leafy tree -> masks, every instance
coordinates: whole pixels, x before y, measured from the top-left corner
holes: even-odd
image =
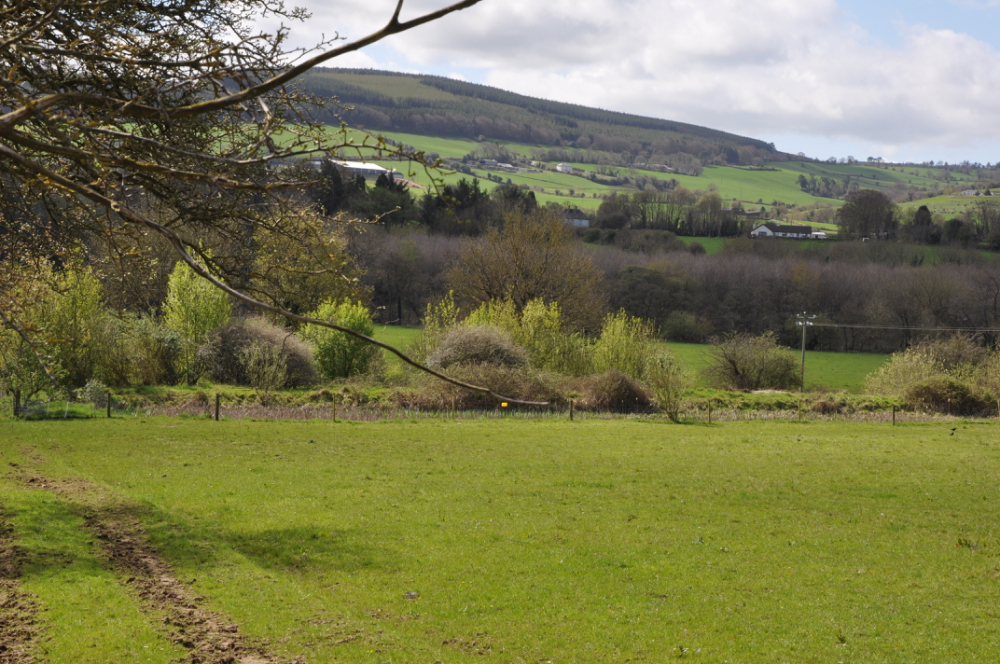
[[[327,379],[344,378],[369,372],[376,368],[381,357],[381,349],[358,338],[341,332],[317,325],[306,325],[302,331],[302,336],[312,342],[316,348],[316,359],[322,375]],[[369,311],[359,302],[353,302],[346,299],[340,302],[331,300],[324,303],[312,314],[312,318],[332,321],[337,325],[370,337],[374,332],[374,326]]]
[[[860,189],[845,196],[846,204],[837,212],[837,220],[841,227],[841,234],[848,238],[859,239],[865,238],[880,239],[888,239],[894,237],[899,224],[899,216],[897,207],[886,195],[879,191],[870,189]]]
[[[198,276],[187,264],[179,262],[169,277],[167,298],[164,310],[164,321],[167,327],[178,334],[181,345],[179,373],[192,385],[200,375],[196,359],[197,349],[207,340],[209,333],[228,322],[232,306],[229,295]]]

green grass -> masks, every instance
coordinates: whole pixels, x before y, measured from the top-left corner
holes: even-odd
[[[861,353],[845,353],[821,351],[807,351],[806,364],[806,389],[813,391],[844,391],[856,393],[863,391],[864,378],[888,360],[890,355]],[[708,387],[708,382],[701,373],[710,364],[711,346],[703,344],[694,344],[663,342],[663,346],[671,350],[682,363],[697,376],[695,387]],[[421,332],[420,328],[409,328],[394,326],[382,326],[376,329],[376,339],[404,349],[419,339]],[[799,359],[800,353],[790,349],[788,353]],[[709,239],[693,238],[699,242]],[[710,243],[706,243],[707,250]]]
[[[890,355],[859,353],[845,353],[821,351],[806,351],[806,391],[843,391],[858,393],[863,390],[865,377],[878,368],[889,359]],[[710,364],[712,347],[708,345],[667,342],[663,345],[671,350],[684,366],[696,373],[695,387],[708,387],[709,383],[702,373]],[[798,361],[802,358],[800,352],[791,350],[786,351]]]
[[[139,506],[152,541],[181,577],[252,636],[267,639],[278,657],[305,656],[310,662],[482,662],[486,651],[499,661],[658,662],[680,657],[707,662],[992,662],[1000,635],[996,605],[1000,509],[993,498],[1000,487],[1000,429],[994,424],[937,424],[893,426],[840,423],[743,423],[708,427],[639,422],[393,422],[359,425],[312,422],[221,422],[156,419],[0,424],[0,463],[28,465],[33,473],[87,478]],[[164,661],[175,654],[150,631],[159,618],[138,616],[133,599],[96,562],[74,514],[62,501],[2,479],[0,495],[30,563],[23,581],[44,607],[49,662]],[[55,564],[49,552],[69,551],[73,564]],[[76,606],[63,607],[68,591]]]

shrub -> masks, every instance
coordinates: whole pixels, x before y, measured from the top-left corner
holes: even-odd
[[[110,317],[105,319],[99,333],[99,344],[103,350],[94,373],[110,385],[121,386],[174,384],[178,381],[177,367],[181,351],[181,342],[178,333],[150,317],[127,314],[121,317]]]
[[[662,326],[662,333],[664,338],[671,341],[690,343],[701,343],[710,331],[709,325],[703,320],[698,319],[694,314],[681,311],[673,311],[667,317]]]
[[[209,334],[223,325],[230,319],[231,303],[227,294],[196,274],[186,263],[179,262],[169,276],[167,297],[164,309],[164,324],[179,335],[181,349],[179,372],[191,385],[196,382],[201,372],[197,357],[198,348],[205,343]]]
[[[373,372],[382,366],[383,357],[381,348],[359,338],[328,328],[316,325],[307,325],[302,329],[301,335],[316,346],[316,358],[322,375],[327,379],[344,378]],[[374,333],[374,325],[369,312],[363,304],[345,299],[341,302],[329,301],[322,304],[310,317],[331,322],[364,335],[371,337]]]
[[[646,383],[652,392],[654,402],[658,409],[666,414],[674,421],[678,421],[681,401],[684,393],[690,384],[690,377],[684,370],[679,361],[670,353],[662,353],[652,358],[647,364],[646,371]]]
[[[282,387],[296,387],[314,384],[318,377],[311,350],[308,345],[288,331],[259,318],[246,319],[235,319],[212,334],[208,342],[199,349],[198,358],[203,361],[212,379],[222,383],[237,385],[253,385],[247,364],[247,349],[254,345],[274,349],[269,353],[279,352],[283,356],[286,375]]]
[[[646,362],[651,353],[655,331],[651,323],[628,315],[623,309],[617,313],[608,315],[605,319],[600,336],[593,346],[593,370],[602,374],[614,369],[640,380],[644,377]]]
[[[80,401],[91,405],[96,408],[106,407],[108,396],[107,386],[97,379],[92,379],[87,381],[84,387],[79,390],[78,395]]]
[[[713,355],[706,373],[717,387],[750,391],[764,389],[789,389],[798,385],[800,380],[799,369],[794,357],[786,353],[778,346],[773,331],[757,336],[746,334],[734,334],[722,339],[716,339],[713,343]]]
[[[255,340],[240,350],[240,361],[245,371],[248,382],[255,390],[260,401],[264,405],[268,405],[270,401],[270,396],[273,391],[280,388],[286,383],[288,373],[284,355],[284,348]]]
[[[866,390],[876,394],[902,394],[911,386],[935,376],[946,376],[978,383],[990,389],[994,382],[991,377],[997,372],[992,371],[995,363],[991,354],[968,335],[957,334],[944,339],[931,339],[925,340],[902,352],[893,354],[889,362],[867,376],[865,380]]]
[[[526,351],[513,343],[509,335],[496,327],[488,326],[476,326],[470,327],[460,326],[449,331],[442,339],[439,345],[426,360],[430,367],[447,368],[454,365],[470,365],[481,364],[513,368],[525,367],[528,363],[528,355]]]
[[[989,415],[995,411],[995,403],[979,390],[965,382],[946,376],[938,376],[910,385],[904,392],[903,396],[911,405],[935,412],[956,415]]]
[[[471,313],[463,323],[468,326],[491,325],[509,334],[514,342],[528,352],[530,365],[534,368],[571,375],[583,375],[590,372],[591,364],[586,339],[578,333],[570,334],[566,332],[558,303],[545,304],[541,298],[529,301],[519,313],[512,300],[497,301],[493,300],[483,304]]]
[[[495,393],[513,399],[534,402],[563,403],[567,400],[562,396],[548,374],[532,371],[523,367],[519,368],[482,364],[457,365],[449,373],[455,378],[476,385],[487,387]],[[420,379],[425,386],[416,397],[410,397],[406,405],[444,410],[454,407],[461,409],[495,409],[501,406],[495,397],[455,386],[432,377],[426,376]],[[511,404],[510,409],[519,407]]]
[[[619,370],[613,368],[589,380],[587,385],[583,405],[587,408],[600,411],[621,412],[640,412],[648,409],[650,405],[649,397],[640,384],[630,376]]]

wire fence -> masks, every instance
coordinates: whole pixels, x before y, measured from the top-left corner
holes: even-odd
[[[668,421],[668,415],[649,410],[617,412],[582,410],[572,405],[548,408],[518,408],[466,409],[414,408],[396,405],[340,403],[293,405],[227,404],[221,400],[178,404],[133,406],[112,399],[110,403],[98,404],[50,400],[33,400],[19,407],[18,419],[31,420],[169,417],[210,420],[319,420],[361,422],[392,420],[534,420],[557,421],[630,420]],[[896,424],[974,419],[993,420],[998,418],[975,418],[931,412],[895,408],[826,412],[798,409],[711,408],[699,403],[677,413],[678,422],[711,424],[747,421],[752,422],[847,422]]]

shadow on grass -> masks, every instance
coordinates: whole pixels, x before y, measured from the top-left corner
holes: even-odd
[[[251,527],[238,530],[202,525],[180,520],[154,508],[145,506],[136,510],[135,515],[145,524],[151,543],[169,564],[190,568],[230,563],[232,556],[227,550],[250,561],[259,568],[280,572],[306,572],[312,569],[349,572],[365,569],[393,569],[399,565],[398,556],[390,549],[373,544],[363,532],[355,530],[333,530],[310,526],[300,526],[272,529],[255,529]]]
[[[8,521],[13,524],[16,541],[17,571],[21,579],[102,575],[104,566],[98,557],[90,535],[84,528],[84,522],[79,508],[54,496],[40,492],[20,492],[16,497],[9,497],[5,502]]]

